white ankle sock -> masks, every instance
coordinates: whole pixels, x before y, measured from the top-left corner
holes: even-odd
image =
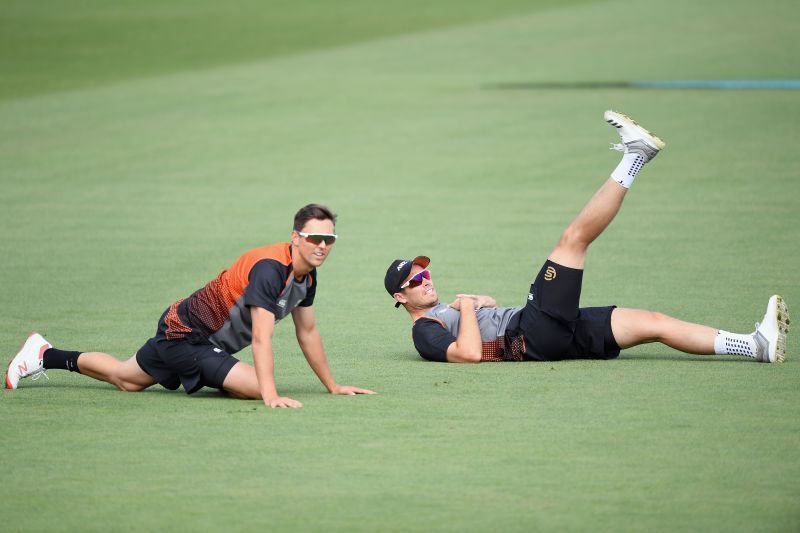
[[[739,334],[728,332],[723,330],[719,330],[715,338],[714,346],[715,354],[720,355],[740,355],[755,358],[757,355],[757,346],[752,334]]]
[[[611,175],[612,179],[626,188],[630,188],[636,176],[643,166],[644,164],[644,157],[635,153],[625,153],[622,158],[622,159]]]

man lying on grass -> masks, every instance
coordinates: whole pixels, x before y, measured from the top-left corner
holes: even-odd
[[[624,154],[620,163],[576,218],[566,229],[532,284],[525,307],[498,308],[492,297],[460,294],[453,303],[441,305],[428,268],[429,257],[419,256],[412,260],[395,260],[386,271],[385,288],[396,301],[395,307],[403,305],[412,319],[412,339],[417,350],[424,359],[443,362],[475,363],[483,361],[547,361],[567,359],[609,359],[617,357],[622,349],[645,343],[659,342],[686,353],[740,355],[762,362],[776,363],[784,361],[789,320],[787,307],[783,299],[777,295],[770,297],[764,318],[752,334],[737,334],[702,325],[684,322],[657,312],[611,307],[579,308],[583,269],[588,247],[605,229],[616,215],[629,188],[643,165],[652,160],[665,145],[663,141],[623,114],[607,110],[605,120],[616,128],[622,142],[613,146]]]
[[[188,395],[205,386],[222,389],[237,398],[260,399],[269,407],[302,407],[299,401],[278,395],[274,379],[273,332],[277,322],[291,313],[299,345],[313,371],[331,394],[374,394],[369,390],[336,384],[328,366],[320,334],[316,326],[313,307],[317,283],[316,268],[323,264],[336,240],[335,227],[336,216],[325,206],[310,204],[298,210],[289,242],[275,244],[250,250],[203,288],[174,303],[161,315],[154,338],[149,339],[129,360],[123,362],[105,353],[69,351],[54,348],[38,333],[31,334],[8,366],[6,388],[17,389],[21,378],[32,376],[36,379],[47,369],[65,369],[110,383],[123,391],[141,391],[156,383],[175,391],[181,384]],[[254,367],[240,361],[231,355],[252,344]]]

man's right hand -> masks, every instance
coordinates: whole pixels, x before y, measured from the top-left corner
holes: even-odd
[[[302,408],[302,403],[287,397],[276,397],[274,398],[265,400],[265,404],[269,407],[274,408]]]
[[[447,305],[452,308],[456,310],[460,310],[461,308],[462,300],[470,300],[469,304],[474,310],[477,306],[478,296],[465,294],[458,294],[455,301]]]

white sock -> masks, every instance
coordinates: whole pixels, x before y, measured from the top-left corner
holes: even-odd
[[[757,346],[752,334],[739,334],[728,332],[723,330],[719,330],[715,338],[714,346],[715,354],[720,355],[740,355],[755,358],[757,355]]]
[[[622,159],[611,175],[612,179],[627,189],[631,187],[636,176],[643,166],[644,164],[644,158],[640,154],[632,153],[625,153],[622,158]]]

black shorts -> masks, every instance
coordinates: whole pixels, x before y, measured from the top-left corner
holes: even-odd
[[[193,344],[185,340],[168,340],[165,335],[166,327],[164,323],[166,311],[159,321],[156,335],[150,339],[137,351],[135,356],[139,366],[165,388],[175,390],[182,384],[187,394],[191,394],[206,386],[221,389],[226,376],[238,361],[235,357],[209,343]]]
[[[611,328],[611,314],[615,306],[578,308],[582,283],[583,270],[569,268],[547,260],[531,286],[527,303],[521,312],[518,327],[524,337],[526,350],[525,358],[530,360],[549,361],[568,359],[612,359],[619,355],[620,349],[613,336]]]

